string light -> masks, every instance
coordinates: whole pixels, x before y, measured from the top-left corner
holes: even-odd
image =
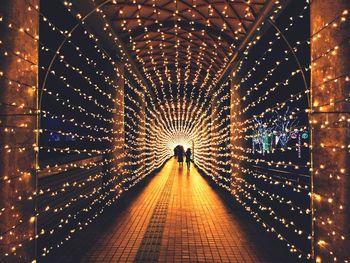
[[[88,147],[55,147],[51,145],[1,145],[1,151],[25,151],[33,148],[41,154],[56,152],[89,156],[85,161],[66,164],[37,165],[37,173],[50,175],[69,172],[78,169],[92,174],[82,180],[76,181],[64,180],[58,189],[45,187],[20,198],[57,196],[71,189],[75,190],[99,182],[108,174],[114,175],[101,185],[77,197],[68,198],[62,205],[44,207],[28,218],[19,220],[4,233],[0,235],[0,243],[4,235],[20,237],[21,233],[16,233],[16,227],[24,222],[34,223],[39,216],[52,214],[56,215],[69,209],[82,200],[89,200],[87,206],[59,219],[58,224],[48,229],[40,229],[36,236],[26,237],[28,241],[52,236],[61,231],[64,237],[43,248],[42,255],[46,256],[69,240],[77,232],[87,227],[109,206],[116,202],[120,196],[161,166],[172,156],[174,147],[179,144],[189,148],[194,146],[194,162],[196,166],[235,198],[255,220],[289,247],[290,251],[307,260],[311,258],[311,253],[289,239],[291,231],[307,243],[313,235],[303,226],[284,216],[277,207],[282,206],[292,214],[310,215],[312,209],[300,205],[282,194],[275,194],[281,189],[302,195],[305,200],[313,199],[344,209],[344,204],[340,204],[331,196],[311,195],[309,183],[290,179],[284,176],[277,176],[273,169],[289,168],[298,176],[303,175],[298,170],[309,172],[312,168],[309,160],[302,164],[284,160],[271,160],[245,143],[233,145],[231,140],[248,142],[252,140],[257,118],[262,118],[261,125],[269,125],[268,117],[274,112],[284,110],[291,105],[297,105],[288,118],[303,118],[312,111],[299,105],[308,100],[311,86],[293,93],[294,82],[310,71],[310,65],[298,67],[288,71],[285,78],[276,82],[273,80],[279,69],[283,68],[313,42],[321,40],[323,31],[337,27],[347,19],[346,11],[318,31],[310,39],[297,40],[289,49],[278,50],[277,45],[284,41],[283,36],[305,21],[309,7],[308,0],[299,13],[288,18],[285,27],[274,35],[259,58],[252,61],[252,51],[264,38],[259,27],[255,38],[248,43],[243,58],[234,72],[235,82],[227,81],[216,87],[226,66],[262,5],[254,1],[242,3],[230,1],[221,8],[213,4],[197,9],[198,1],[193,1],[193,8],[181,9],[177,0],[163,6],[153,0],[153,4],[125,3],[111,0],[102,5],[93,2],[96,12],[104,22],[103,30],[119,50],[121,60],[125,62],[124,73],[120,66],[100,44],[101,40],[85,28],[85,19],[70,1],[64,1],[64,5],[80,24],[82,37],[94,49],[94,55],[84,49],[85,41],[79,46],[73,36],[78,32],[61,29],[36,7],[29,5],[28,10],[39,13],[43,24],[66,40],[65,47],[70,48],[78,58],[76,62],[64,48],[56,51],[40,41],[40,47],[45,56],[58,56],[53,67],[40,65],[40,70],[51,79],[41,90],[45,99],[50,98],[66,108],[57,111],[49,107],[38,110],[14,103],[8,106],[17,109],[25,109],[28,114],[40,114],[43,121],[58,121],[61,128],[39,128],[33,131],[41,136],[67,136],[81,143],[92,144]],[[273,153],[308,152],[312,146],[307,142],[299,142],[294,146],[274,149]],[[32,94],[37,88],[10,78],[0,70],[0,77],[5,79],[13,89],[28,89],[28,94]],[[10,29],[26,34],[35,42],[39,41],[38,36],[1,16],[0,23],[7,22]],[[337,55],[342,46],[337,44],[311,60],[311,67],[316,66],[319,59]],[[39,66],[26,58],[26,53],[8,50],[5,55],[16,57],[18,63],[26,62],[34,69]],[[121,44],[124,40],[130,50],[146,82],[134,70],[133,64]],[[2,179],[11,184],[28,176],[28,171],[19,171],[14,175]],[[264,107],[276,94],[287,88],[291,89],[288,98],[272,101],[269,107]],[[334,98],[327,104],[315,102],[313,109],[322,111],[324,107],[348,98]],[[275,22],[283,6],[277,0],[269,20]],[[338,81],[348,81],[349,76],[327,77],[321,85]],[[350,145],[322,145],[337,150],[350,150]],[[347,237],[332,226],[327,236]],[[307,122],[295,127],[295,133],[308,132]],[[19,127],[1,127],[6,132],[15,134],[17,128],[26,129],[25,123]],[[335,222],[330,218],[313,218],[331,226]],[[11,248],[5,255],[16,254],[23,244]],[[319,246],[328,247],[325,239],[316,241]],[[146,6],[152,9],[152,13],[146,16],[143,11]],[[344,169],[337,176],[339,181],[348,172]],[[1,207],[0,216],[13,211]],[[229,112],[236,105],[246,105],[237,111]],[[135,17],[128,17],[127,7],[134,11]],[[236,14],[236,5],[243,5],[243,11]],[[76,130],[62,128],[63,124],[73,125]],[[241,94],[231,100],[229,91]],[[264,73],[260,81],[255,82],[258,73]],[[111,10],[116,14],[114,22],[110,17]],[[262,187],[265,183],[272,187],[269,191]],[[126,152],[119,156],[114,154],[122,149]],[[306,117],[309,125],[317,121]],[[118,136],[125,134],[125,145],[121,146],[124,140]],[[268,166],[263,172],[257,165]],[[91,75],[87,68],[91,69],[98,79]],[[339,122],[350,122],[345,116]],[[318,125],[331,126],[326,121]],[[78,76],[79,80],[71,79],[71,75]],[[64,113],[69,110],[74,111],[73,115]],[[269,199],[269,204],[262,202],[264,198]],[[239,21],[232,25],[232,18]],[[266,67],[265,62],[269,62],[272,66]],[[98,100],[89,93],[97,94]],[[125,84],[125,92],[120,92]],[[75,96],[80,99],[71,100]],[[119,129],[121,124],[125,130]]]

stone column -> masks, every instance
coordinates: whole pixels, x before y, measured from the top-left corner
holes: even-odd
[[[35,151],[37,119],[36,113],[37,105],[38,63],[38,13],[29,4],[38,8],[39,0],[14,0],[8,1],[0,1],[0,137],[0,262],[30,262],[35,259],[35,242],[29,240],[35,236],[34,200],[33,195],[35,191],[35,169],[36,158]],[[5,254],[9,256],[4,258]]]
[[[349,153],[350,137],[350,84],[349,80],[350,72],[350,48],[349,44],[350,30],[350,18],[347,14],[350,10],[350,0],[313,0],[311,6],[311,33],[313,37],[311,44],[312,69],[311,74],[311,95],[312,111],[310,115],[312,127],[313,197],[314,246],[315,262],[350,262],[350,157]]]

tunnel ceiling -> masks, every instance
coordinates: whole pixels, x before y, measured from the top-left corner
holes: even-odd
[[[135,1],[124,0],[122,1],[112,1],[105,5],[101,9],[118,37],[124,44],[130,56],[141,73],[153,87],[159,87],[168,84],[187,84],[195,86],[199,86],[209,90],[219,79],[237,49],[252,28],[256,20],[262,12],[269,1],[261,0],[237,1],[179,0],[155,0]]]

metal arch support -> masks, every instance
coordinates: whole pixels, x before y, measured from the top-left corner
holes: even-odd
[[[287,39],[283,33],[275,23],[269,18],[267,20],[275,29],[281,36],[290,50],[293,55],[294,58],[301,73],[303,80],[306,91],[309,87],[309,86],[307,82],[304,70],[295,52]],[[309,93],[307,93],[307,99],[309,108],[311,104]]]
[[[253,37],[257,30],[269,16],[275,4],[275,2],[273,1],[269,1],[263,9],[260,14],[255,21],[253,25],[242,41],[225,68],[219,78],[215,86],[214,90],[225,82],[234,69],[236,65],[235,62],[249,42]]]
[[[96,12],[96,10],[100,9],[107,4],[113,1],[114,0],[105,0],[89,12],[82,18],[80,20],[67,34],[66,36],[56,50],[54,55],[51,60],[47,69],[42,85],[39,95],[38,105],[38,109],[39,111],[38,115],[40,118],[41,114],[42,100],[44,87],[46,86],[47,81],[49,73],[59,53],[67,41],[77,28],[81,25],[92,15]],[[119,44],[122,48],[127,57],[127,60],[130,62],[134,69],[136,74],[140,78],[144,85],[148,90],[146,90],[152,94],[152,90],[149,87],[149,85],[137,68],[135,63],[133,61],[132,57],[126,52],[126,48],[125,48],[123,43],[119,40],[118,41],[118,46]]]

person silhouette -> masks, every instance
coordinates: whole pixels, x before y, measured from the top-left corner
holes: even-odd
[[[177,151],[177,154],[179,166],[183,166],[183,160],[184,154],[184,150],[182,146],[180,146]]]
[[[192,152],[191,154],[191,150],[192,149],[188,148],[185,154],[186,158],[187,169],[190,169],[191,156]]]
[[[178,147],[177,145],[174,149],[174,157],[177,158],[178,152]]]

